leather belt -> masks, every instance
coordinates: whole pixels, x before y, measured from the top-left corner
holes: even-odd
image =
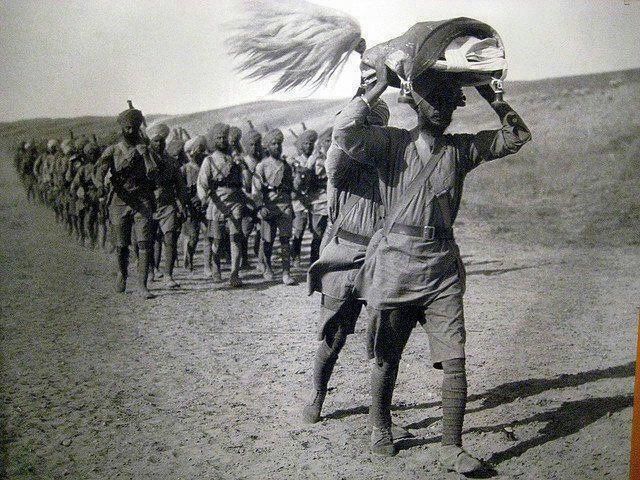
[[[364,246],[368,246],[370,242],[371,238],[367,236],[361,235],[339,228],[336,234],[337,237],[346,241]]]
[[[433,226],[415,226],[398,223],[394,223],[389,232],[422,238],[428,241],[439,240],[453,239],[453,228],[437,228]]]

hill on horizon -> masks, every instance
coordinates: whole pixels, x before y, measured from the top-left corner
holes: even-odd
[[[467,178],[460,219],[487,228],[490,233],[521,242],[580,245],[640,245],[640,120],[636,112],[640,107],[640,69],[531,81],[507,82],[505,98],[521,115],[533,133],[533,139],[519,154],[478,168]],[[184,126],[191,134],[204,133],[209,126],[220,121],[247,128],[247,118],[259,129],[278,126],[286,134],[285,152],[293,153],[291,129],[299,134],[301,122],[320,131],[331,125],[333,117],[347,99],[331,100],[259,101],[218,109],[176,116],[148,115],[148,122],[162,121],[171,126]],[[21,139],[63,137],[72,129],[76,135],[95,133],[103,141],[115,139],[116,131],[113,117],[92,116],[66,119],[37,119],[0,123],[0,142],[5,152],[11,151]],[[456,112],[450,130],[472,132],[499,126],[495,115],[472,89],[467,89],[468,105]],[[408,106],[396,103],[396,92],[384,95],[391,109],[391,124],[410,129],[415,123],[415,116]]]

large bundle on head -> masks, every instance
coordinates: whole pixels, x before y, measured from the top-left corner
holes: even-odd
[[[300,86],[308,86],[316,88],[326,83],[346,62],[351,51],[364,51],[364,42],[361,37],[360,26],[352,17],[333,9],[316,5],[303,0],[291,0],[275,2],[260,0],[251,3],[247,8],[247,17],[236,25],[227,42],[231,54],[241,59],[236,69],[248,78],[258,80],[270,77],[277,79],[271,92],[290,89]]]
[[[365,52],[362,59],[361,71],[364,82],[373,81],[375,76],[375,66],[382,60],[390,69],[389,80],[390,86],[410,88],[410,83],[426,75],[435,75],[459,86],[487,84],[496,79],[502,80],[506,75],[507,67],[502,40],[496,31],[488,25],[473,19],[462,17],[444,21],[417,23],[404,34],[387,42],[375,46]]]

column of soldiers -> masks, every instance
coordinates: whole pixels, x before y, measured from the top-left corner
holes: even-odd
[[[302,237],[308,224],[313,237],[310,264],[318,257],[321,238],[327,225],[326,176],[324,161],[331,136],[330,130],[320,135],[305,128],[295,141],[299,155],[289,159],[283,153],[284,134],[276,128],[260,133],[249,120],[247,131],[222,123],[214,124],[205,134],[192,137],[183,129],[171,129],[163,122],[144,129],[145,119],[141,111],[131,106],[117,116],[121,139],[111,145],[101,146],[96,136],[75,138],[72,132],[63,140],[49,139],[45,148],[38,148],[35,141],[22,142],[15,158],[15,166],[29,199],[53,209],[56,221],[83,245],[101,246],[116,255],[116,292],[125,292],[129,276],[129,257],[133,251],[137,268],[136,280],[138,292],[145,298],[154,298],[148,287],[149,282],[162,280],[167,288],[179,288],[173,274],[178,258],[179,237],[183,237],[183,265],[190,272],[195,272],[195,256],[199,242],[203,243],[203,275],[215,282],[222,282],[223,262],[230,262],[230,272],[227,282],[231,288],[242,287],[241,271],[251,269],[250,252],[256,258],[255,267],[267,281],[276,278],[272,261],[274,245],[278,239],[282,282],[287,285],[297,284],[291,273],[292,263],[299,268]]]

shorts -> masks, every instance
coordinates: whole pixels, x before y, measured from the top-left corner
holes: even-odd
[[[157,221],[159,228],[163,235],[170,232],[177,231],[180,229],[181,223],[177,209],[174,205],[166,205],[168,206],[158,207],[154,214],[154,219]]]
[[[135,231],[135,236],[138,242],[150,242],[153,238],[153,202],[146,200],[142,200],[134,207],[113,202],[109,208],[109,217],[112,224],[115,244],[118,248],[128,246],[131,242],[131,237],[132,227]]]
[[[389,310],[377,311],[377,315],[371,317],[367,335],[368,352],[369,358],[376,358],[377,362],[387,361],[400,357],[414,327],[420,323],[427,334],[429,344],[431,361],[435,369],[441,369],[443,361],[466,357],[465,350],[466,333],[464,321],[462,293],[437,298],[427,306],[405,306],[395,311]]]
[[[283,207],[273,207],[269,208],[270,214],[268,218],[261,221],[261,234],[264,241],[271,243],[275,241],[276,233],[277,232],[281,238],[290,238],[292,233],[293,211],[290,205]]]
[[[292,224],[292,232],[294,237],[298,238],[302,237],[307,226],[309,213],[308,214],[308,210],[299,210],[294,212]]]
[[[364,303],[354,298],[349,298],[345,300],[338,300],[322,295],[321,300],[320,320],[321,324],[319,331],[318,340],[322,340],[333,337],[333,336],[340,326],[346,334],[354,334],[355,327]]]
[[[219,218],[215,218],[208,221],[207,236],[214,239],[219,240],[223,237],[223,230],[226,225],[231,236],[243,233],[242,223],[243,217],[243,205],[238,203],[237,204],[233,204],[228,213],[220,214]]]

